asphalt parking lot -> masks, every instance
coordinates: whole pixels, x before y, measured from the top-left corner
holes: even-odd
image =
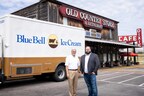
[[[144,65],[132,65],[134,66],[126,67],[107,68],[101,69],[99,71],[99,75],[97,76],[98,86],[99,96],[144,96]],[[5,84],[3,87],[0,87],[0,96],[68,96],[68,85],[67,80],[66,80],[62,82],[55,82],[51,80],[44,80],[40,81],[33,79],[27,79],[29,80],[13,82]],[[88,94],[87,88],[84,81],[82,75],[80,79],[79,77],[78,89],[77,90],[78,96],[87,96]]]
[[[144,96],[144,68],[137,68],[136,66],[132,66],[132,67],[115,69],[111,69],[114,71],[108,71],[102,70],[102,72],[100,73],[98,77],[99,89],[99,94],[100,92],[99,96]],[[101,84],[102,83],[104,84]]]

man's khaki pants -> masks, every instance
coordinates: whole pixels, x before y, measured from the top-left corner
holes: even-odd
[[[69,96],[76,96],[77,85],[79,73],[76,71],[69,71],[69,76],[68,80],[69,86]]]

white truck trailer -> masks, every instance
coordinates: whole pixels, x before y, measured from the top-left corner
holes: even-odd
[[[83,53],[84,55],[85,39],[85,31],[81,28],[77,28],[64,25],[39,20],[31,19],[23,17],[11,15],[6,15],[8,16],[1,17],[0,20],[0,55],[1,59],[0,68],[0,82],[3,83],[4,81],[11,80],[21,79],[31,77],[33,76],[39,78],[39,76],[45,76],[52,75],[56,81],[61,81],[65,79],[66,77],[65,67],[64,65],[66,56],[71,54],[71,49],[74,48],[77,50],[77,55],[80,57]]]

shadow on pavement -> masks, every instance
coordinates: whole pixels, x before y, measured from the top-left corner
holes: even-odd
[[[0,84],[0,89],[9,88],[17,87],[24,86],[30,86],[39,84],[46,83],[55,82],[55,81],[49,78],[46,78],[42,80],[38,80],[34,78],[28,78],[30,79],[26,79],[11,81],[7,81],[3,84]]]

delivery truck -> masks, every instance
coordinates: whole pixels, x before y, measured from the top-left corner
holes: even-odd
[[[38,79],[49,76],[54,78],[54,80],[58,81],[62,81],[66,79],[65,65],[65,57],[71,54],[71,49],[75,48],[77,51],[77,55],[80,57],[83,53],[84,55],[85,39],[85,33],[84,29],[80,28],[73,27],[61,24],[52,23],[50,22],[33,19],[12,15],[7,15],[0,18],[0,71],[0,83],[4,83],[6,81],[10,81],[14,80],[27,78],[32,77],[34,77]]]

